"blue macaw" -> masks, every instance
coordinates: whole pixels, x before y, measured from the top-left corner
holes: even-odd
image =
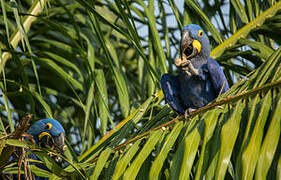
[[[54,148],[60,152],[63,152],[64,144],[65,131],[61,124],[56,120],[54,119],[41,119],[33,124],[29,129],[27,132],[27,134],[29,134],[33,136],[33,138],[35,141],[39,146],[44,148],[49,147]]]
[[[204,106],[229,89],[229,85],[223,72],[218,63],[210,57],[210,46],[208,37],[200,26],[193,24],[189,24],[182,29],[180,47],[180,58],[175,59],[175,64],[179,70],[179,75],[164,74],[161,78],[161,86],[166,100],[173,110],[180,115],[187,115],[191,112],[199,108]]]
[[[50,148],[55,149],[58,153],[62,154],[64,150],[65,144],[65,131],[61,124],[56,120],[54,119],[42,119],[37,121],[28,129],[27,134],[31,135],[38,146],[44,148]],[[42,169],[47,170],[47,168],[43,165],[38,163],[30,162],[28,163],[30,164],[34,164],[38,167]],[[29,154],[27,157],[34,160],[39,160],[37,156],[34,154]],[[54,156],[54,160],[59,164],[61,164],[61,160],[62,161],[60,157]],[[35,179],[38,180],[42,180],[47,179],[49,178],[40,177],[36,176]],[[18,176],[13,174],[13,178],[17,178]],[[22,178],[25,178],[25,175],[21,175]]]

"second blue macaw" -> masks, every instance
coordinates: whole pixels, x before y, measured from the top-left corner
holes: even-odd
[[[61,153],[62,153],[65,145],[64,143],[65,137],[65,131],[61,124],[56,120],[54,119],[41,119],[33,124],[26,133],[32,135],[37,145],[41,146],[39,147],[48,148],[46,147],[52,148],[56,150]]]
[[[204,106],[215,99],[219,95],[227,91],[229,88],[225,75],[217,62],[210,57],[210,46],[208,37],[200,26],[193,24],[189,24],[182,29],[180,47],[180,58],[175,59],[175,64],[179,70],[179,75],[164,74],[161,78],[161,86],[166,100],[173,110],[180,115],[187,114],[199,108]]]
[[[65,131],[61,124],[56,120],[54,119],[42,119],[37,121],[28,129],[27,134],[31,135],[38,146],[42,148],[47,148],[54,149],[58,153],[62,155],[65,147]],[[42,169],[47,170],[48,170],[46,166],[43,164],[31,161],[28,161],[28,164],[33,165],[33,164]],[[27,159],[38,160],[40,159],[34,154],[32,153],[27,156]],[[62,161],[61,157],[56,156],[51,157],[60,165]],[[36,180],[45,180],[49,178],[47,178],[38,176],[34,176]],[[18,175],[13,173],[12,178],[14,179],[18,179]],[[22,179],[26,179],[26,177],[23,173],[21,176]],[[11,157],[10,164],[14,161]]]

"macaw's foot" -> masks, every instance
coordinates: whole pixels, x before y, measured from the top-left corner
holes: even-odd
[[[185,114],[183,115],[185,115],[185,119],[187,119],[191,112],[195,111],[196,110],[198,109],[189,108],[185,110]]]
[[[191,74],[197,76],[199,75],[199,70],[195,68],[191,62],[188,64],[189,69]]]
[[[183,59],[185,60],[181,61],[182,60],[178,58],[178,59],[175,60],[175,63],[177,67],[181,67],[183,71],[184,70],[188,76],[193,76],[191,75],[198,76],[199,74],[199,69],[196,69],[193,65],[191,61],[184,58]]]

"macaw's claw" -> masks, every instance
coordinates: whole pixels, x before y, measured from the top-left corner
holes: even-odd
[[[178,67],[180,67],[182,63],[181,59],[180,58],[176,58],[174,61],[174,64]]]
[[[186,73],[189,76],[194,75],[198,76],[199,74],[199,69],[194,68],[194,67],[190,60],[186,59],[185,55],[184,57],[183,55],[183,60],[179,59],[181,58],[176,58],[174,61],[175,65],[178,67],[182,67],[182,68]]]
[[[183,68],[184,71],[189,77],[193,75],[189,70],[187,66],[186,68]]]
[[[186,120],[190,114],[191,113],[196,110],[198,110],[193,108],[189,108],[185,110],[185,114],[184,115]]]
[[[199,69],[196,69],[193,65],[190,60],[185,60],[187,61],[182,61],[181,67],[182,66],[186,66],[187,68],[184,67],[185,71],[186,73],[188,70],[189,74],[198,76],[199,74]]]
[[[199,70],[195,68],[194,67],[192,63],[189,63],[188,66],[190,71],[188,71],[192,73],[191,74],[198,76],[199,74]]]

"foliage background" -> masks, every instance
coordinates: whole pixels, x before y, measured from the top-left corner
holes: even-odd
[[[9,1],[1,0],[0,32],[1,58],[1,99],[0,103],[1,113],[1,154],[4,147],[9,145],[34,148],[22,141],[10,141],[8,134],[13,132],[18,121],[27,114],[33,114],[33,121],[43,118],[55,118],[61,122],[66,131],[68,146],[65,167],[52,167],[54,162],[45,158],[44,154],[37,154],[50,170],[50,172],[31,167],[32,172],[56,179],[60,177],[79,179],[93,178],[108,179],[129,178],[150,179],[187,179],[215,178],[260,179],[281,177],[280,142],[280,58],[281,2],[273,1],[240,1],[236,0],[226,1],[195,1],[187,0],[179,3],[173,0],[157,1],[152,0],[116,1],[59,0],[57,1],[37,0]],[[190,117],[191,121],[182,121],[182,117],[177,117],[164,102],[159,82],[161,74],[167,72],[176,73],[173,59],[178,56],[178,47],[180,36],[180,29],[186,24],[196,23],[208,32],[212,47],[211,56],[221,64],[232,89],[213,104],[195,112]],[[17,170],[6,166],[3,172],[17,173]]]

